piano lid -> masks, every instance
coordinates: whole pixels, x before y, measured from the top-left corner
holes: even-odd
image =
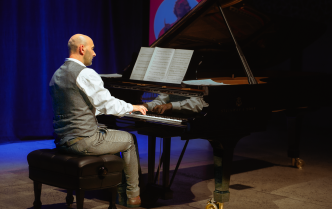
[[[182,49],[192,49],[201,56],[212,56],[210,62],[223,62],[221,69],[235,69],[242,68],[235,46],[218,7],[218,1],[220,2],[230,26],[253,72],[265,68],[270,67],[283,61],[297,53],[315,40],[324,33],[325,29],[324,25],[306,20],[302,20],[266,14],[250,6],[250,0],[203,0],[157,40],[150,47],[158,47]],[[221,70],[220,68],[215,70]]]

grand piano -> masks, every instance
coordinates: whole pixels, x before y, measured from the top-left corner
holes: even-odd
[[[112,95],[133,104],[141,104],[146,100],[154,100],[149,96],[162,94],[173,95],[184,100],[192,98],[201,98],[209,105],[200,111],[189,114],[174,113],[162,114],[150,113],[146,115],[128,114],[121,118],[110,116],[99,117],[98,120],[112,128],[116,126],[115,122],[132,121],[129,128],[149,137],[148,185],[146,189],[158,194],[158,198],[168,199],[172,198],[171,185],[184,153],[186,147],[190,139],[200,138],[208,140],[213,147],[215,187],[213,198],[205,208],[223,208],[223,203],[229,201],[229,185],[233,152],[238,141],[253,132],[264,131],[268,120],[273,112],[284,111],[290,120],[289,144],[288,155],[292,160],[292,165],[301,168],[305,163],[300,158],[299,146],[301,118],[305,112],[324,106],[330,106],[331,86],[329,80],[331,76],[318,73],[301,72],[302,62],[301,58],[303,49],[324,33],[325,27],[318,23],[267,14],[252,7],[249,0],[203,0],[185,16],[149,47],[157,47],[195,50],[184,80],[211,79],[216,82],[221,82],[229,85],[209,86],[175,84],[129,80],[135,61],[135,55],[131,64],[124,71],[121,78],[111,78],[103,77],[105,87],[109,89]],[[171,139],[175,136],[180,136],[186,142],[171,180],[169,174],[170,149]],[[163,167],[163,185],[158,187],[155,183],[155,160],[156,137],[163,137],[163,153],[160,163]],[[270,70],[277,65],[288,59],[291,59],[291,71]]]

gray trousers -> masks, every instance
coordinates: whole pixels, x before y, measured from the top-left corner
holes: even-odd
[[[139,181],[139,169],[138,171],[139,163],[138,152],[137,147],[137,143],[135,143],[134,136],[128,132],[110,129],[99,129],[96,134],[90,137],[85,138],[79,141],[71,146],[62,146],[57,148],[62,152],[80,155],[93,155],[114,154],[122,152],[122,156],[125,163],[124,172],[126,179],[127,186],[126,191],[127,197],[130,198],[138,196],[140,194]]]

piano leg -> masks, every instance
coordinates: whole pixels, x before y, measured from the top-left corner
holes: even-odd
[[[303,113],[298,113],[294,115],[290,116],[287,117],[288,136],[288,155],[292,160],[292,165],[293,167],[302,168],[305,164],[303,160],[299,158],[300,156],[300,149],[301,131],[303,115],[305,113],[301,112]]]
[[[173,195],[173,192],[170,190],[169,185],[169,179],[170,163],[170,159],[171,141],[171,137],[166,137],[168,138],[163,138],[163,188],[164,192],[162,194],[161,198],[165,200],[170,199],[172,199]]]
[[[160,197],[159,192],[159,190],[154,183],[155,167],[155,154],[156,142],[156,138],[157,137],[148,135],[148,182],[147,184],[141,192],[141,194],[142,206],[147,207],[152,207]]]
[[[214,166],[215,182],[214,201],[210,202],[206,208],[215,208],[217,205],[219,209],[223,208],[223,203],[229,201],[230,196],[229,187],[231,171],[231,166],[233,157],[234,149],[238,141],[246,135],[235,135],[233,136],[224,137],[220,140],[216,139],[209,140],[211,145],[212,145],[214,158]]]
[[[303,160],[299,158],[299,148],[301,133],[301,126],[304,113],[303,111],[299,111],[301,112],[294,110],[296,111],[290,111],[290,117],[287,118],[288,132],[288,143],[289,141],[288,155],[292,160],[292,165],[293,167],[302,168],[305,164]],[[297,72],[298,72],[302,71],[303,65],[303,51],[301,50],[292,57],[290,61],[291,66],[290,67],[292,71]]]
[[[159,198],[166,200],[168,199],[172,199],[173,195],[173,191],[169,187],[169,181],[170,161],[171,137],[163,137],[163,152],[162,161],[163,171],[162,175],[163,179],[162,178],[163,185],[159,185],[155,184],[155,158],[156,140],[156,136],[150,136],[149,134],[148,139],[148,184],[145,191],[141,194],[142,202],[145,206],[153,206]]]
[[[155,161],[155,157],[156,141],[156,137],[154,136],[148,136],[148,184],[150,184],[154,183],[154,179]]]
[[[170,160],[170,152],[171,138],[164,138],[163,141],[163,186],[164,188],[168,188],[169,184],[169,180]]]
[[[173,195],[173,191],[170,188],[169,174],[170,170],[170,157],[171,141],[171,137],[163,137],[163,145],[162,158],[160,162],[158,163],[162,164],[163,171],[162,174],[162,186],[157,185],[155,184],[156,180],[157,179],[153,179],[154,177],[155,155],[155,139],[156,137],[149,136],[149,175],[149,184],[151,191],[152,191],[158,194],[160,198],[165,200],[172,199]],[[150,160],[150,156],[153,156],[153,159],[151,159]],[[159,174],[157,173],[156,178],[157,178]],[[151,138],[151,142],[150,144],[150,140]],[[159,172],[159,168],[158,170],[157,172]]]

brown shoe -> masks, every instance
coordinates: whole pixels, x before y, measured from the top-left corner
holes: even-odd
[[[140,207],[141,205],[141,201],[140,196],[136,196],[138,197],[128,198],[127,201],[127,207],[130,208]]]

